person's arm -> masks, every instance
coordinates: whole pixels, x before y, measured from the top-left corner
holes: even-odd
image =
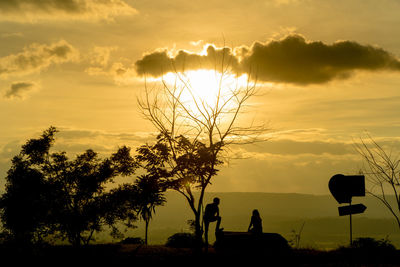
[[[250,231],[250,229],[253,224],[253,217],[251,217],[250,226],[249,224],[248,231]]]

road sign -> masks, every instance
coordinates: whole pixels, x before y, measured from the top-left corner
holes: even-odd
[[[332,176],[330,180],[328,185],[330,190],[332,194],[339,204],[344,203],[351,203],[352,196],[365,196],[365,177],[362,175],[355,175],[347,176],[340,174]]]
[[[363,213],[366,209],[367,208],[365,205],[361,204],[358,204],[354,205],[342,206],[338,208],[339,212],[339,216],[343,216],[347,215]]]
[[[333,196],[339,204],[345,203],[349,203],[349,206],[343,206],[338,208],[340,216],[349,215],[350,221],[350,244],[352,244],[352,214],[362,213],[367,209],[363,204],[351,205],[353,195],[354,196],[365,196],[365,177],[362,175],[353,175],[347,176],[340,174],[335,175],[330,178],[328,186]]]

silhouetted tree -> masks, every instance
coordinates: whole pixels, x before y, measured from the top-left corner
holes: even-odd
[[[48,223],[48,212],[51,208],[50,192],[53,192],[51,186],[47,184],[41,172],[30,167],[30,165],[19,156],[15,156],[12,161],[12,166],[8,172],[6,179],[6,183],[5,192],[0,199],[1,217],[4,227],[8,231],[8,235],[12,237],[19,245],[23,244],[28,245],[32,243],[40,242],[46,235],[50,231]]]
[[[400,160],[398,155],[393,155],[392,151],[388,152],[371,137],[368,135],[368,141],[361,139],[361,143],[356,143],[355,147],[357,151],[362,157],[366,164],[364,170],[362,170],[371,185],[371,188],[366,190],[368,194],[373,196],[383,203],[386,208],[388,209],[395,219],[400,229],[400,173]],[[395,204],[389,199],[394,196],[395,200]]]
[[[7,179],[6,192],[1,198],[2,218],[5,223],[5,227],[17,238],[23,236],[25,240],[33,240],[34,234],[40,235],[40,233],[47,230],[69,240],[75,246],[88,243],[92,240],[94,232],[99,231],[106,225],[113,227],[117,220],[129,220],[136,219],[134,212],[134,202],[132,197],[136,197],[133,188],[122,186],[109,192],[106,191],[106,185],[112,181],[118,175],[131,175],[137,167],[135,160],[130,154],[130,150],[127,146],[121,148],[109,158],[100,159],[97,153],[90,149],[79,155],[73,160],[69,160],[65,152],[57,152],[51,153],[50,149],[54,142],[54,136],[57,131],[55,127],[49,127],[40,138],[28,140],[18,156],[14,157],[12,166],[8,173]]]
[[[165,161],[168,160],[169,154],[168,147],[158,142],[155,146],[143,145],[137,149],[136,160],[146,173],[138,177],[134,184],[136,191],[138,194],[138,212],[143,220],[145,221],[145,244],[148,244],[148,231],[149,223],[155,210],[156,206],[163,205],[166,201],[164,194],[169,186],[169,179],[173,175],[165,167]]]
[[[30,140],[23,146],[21,153],[13,158],[11,168],[8,170],[6,180],[5,193],[1,196],[0,201],[1,216],[4,227],[13,240],[21,244],[26,244],[35,243],[42,240],[51,230],[49,211],[52,210],[54,193],[55,191],[52,184],[48,183],[41,169],[36,166],[44,162],[43,154],[47,153],[54,140],[55,128],[51,127],[43,133],[40,139]]]
[[[203,99],[192,87],[190,77],[180,72],[175,72],[175,80],[172,84],[162,80],[160,89],[149,90],[146,82],[144,98],[138,101],[143,115],[156,127],[160,134],[153,149],[158,150],[158,154],[163,158],[165,167],[171,174],[171,187],[183,195],[187,201],[195,217],[195,234],[199,244],[202,239],[202,230],[201,226],[204,192],[217,172],[216,166],[222,162],[222,151],[226,152],[228,147],[233,144],[254,143],[267,128],[238,121],[242,114],[249,99],[255,95],[257,91],[256,83],[254,77],[249,77],[246,85],[239,84],[238,80],[228,85],[224,81],[232,72],[230,57],[226,48],[215,55],[215,75],[218,86],[215,97],[207,95],[208,99]],[[199,194],[197,198],[193,192],[197,191]]]
[[[129,162],[129,150],[125,147],[121,149],[109,159],[100,160],[94,151],[88,150],[71,161],[64,155],[57,154],[58,158],[52,163],[52,167],[57,170],[57,173],[48,173],[54,177],[54,182],[58,185],[60,194],[56,218],[58,218],[58,231],[67,237],[70,242],[78,247],[81,243],[87,244],[92,238],[93,232],[101,230],[103,225],[113,225],[114,221],[109,216],[110,211],[115,216],[115,208],[123,199],[117,199],[113,198],[113,202],[107,200],[107,194],[105,194],[105,185],[110,182],[116,176],[120,174],[129,174],[134,170],[120,170],[121,166]],[[121,159],[128,162],[118,162]],[[61,169],[61,172],[56,169]],[[133,164],[133,157],[131,159]]]
[[[164,196],[165,189],[161,183],[160,185],[160,180],[158,176],[148,174],[139,176],[135,182],[137,195],[137,201],[138,213],[145,223],[145,244],[148,245],[148,231],[150,220],[151,220],[156,207],[164,204],[166,200]]]

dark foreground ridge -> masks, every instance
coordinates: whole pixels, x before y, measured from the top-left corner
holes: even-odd
[[[171,266],[233,266],[255,264],[262,266],[400,266],[400,250],[394,250],[389,252],[376,250],[372,251],[354,248],[340,248],[336,250],[328,251],[309,249],[290,249],[285,255],[269,253],[265,251],[244,249],[243,244],[227,249],[222,252],[212,246],[207,251],[199,253],[190,248],[173,248],[162,245],[118,244],[105,244],[101,245],[92,245],[76,248],[69,246],[51,246],[37,247],[27,250],[23,250],[17,246],[0,246],[0,256],[3,262],[8,262],[11,266],[23,262],[33,264],[47,265],[78,266],[93,266],[97,264],[113,266],[153,266],[163,264],[171,264]]]

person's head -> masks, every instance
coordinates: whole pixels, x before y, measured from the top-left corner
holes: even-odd
[[[216,196],[213,200],[213,204],[214,203],[218,205],[220,203],[220,199],[217,197]]]
[[[256,216],[259,217],[260,215],[259,216],[259,211],[256,209],[254,209],[252,213],[254,215],[252,216]]]

